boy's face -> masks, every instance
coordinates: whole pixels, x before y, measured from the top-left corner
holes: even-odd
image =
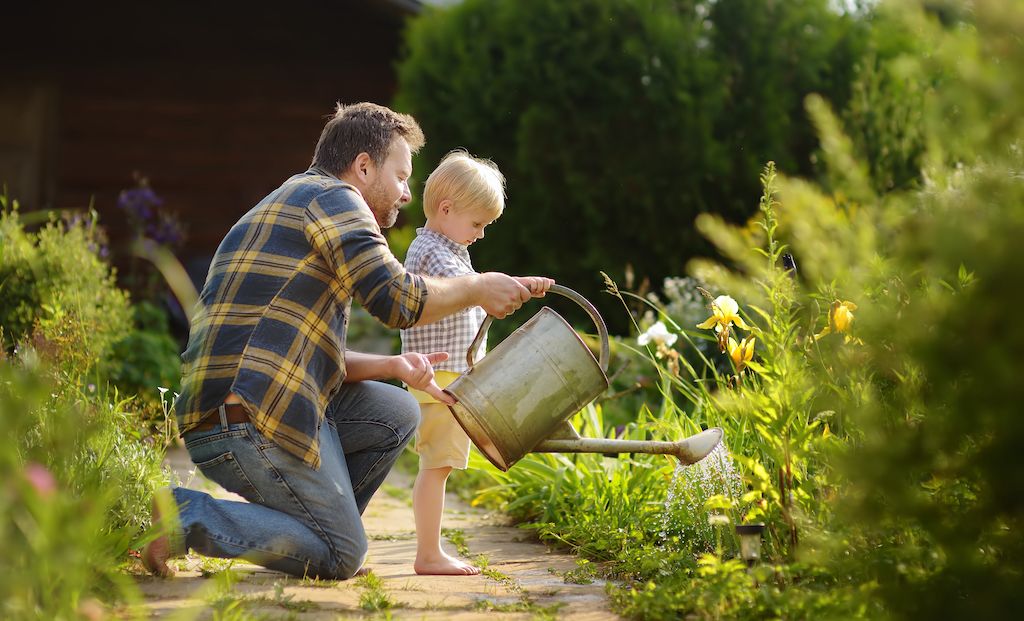
[[[457,243],[468,246],[480,239],[484,238],[484,229],[493,222],[495,218],[485,211],[480,209],[473,209],[455,210],[448,201],[442,201],[436,216],[438,230],[447,237]]]

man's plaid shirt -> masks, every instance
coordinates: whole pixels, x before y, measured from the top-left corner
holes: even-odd
[[[319,436],[326,406],[346,377],[344,353],[347,325],[353,297],[384,324],[401,329],[417,323],[428,295],[422,277],[408,273],[390,251],[370,209],[356,189],[316,167],[291,178],[241,218],[229,231],[214,257],[191,324],[189,343],[183,355],[183,388],[175,406],[180,432],[187,432],[232,392],[241,398],[259,432],[315,469],[320,465]]]
[[[426,353],[443,351],[449,353],[449,359],[445,362],[434,365],[435,370],[444,370],[460,373],[467,370],[466,354],[471,344],[486,316],[484,309],[478,306],[468,308],[430,324],[401,330],[402,351]],[[452,240],[440,233],[424,228],[419,228],[406,256],[405,267],[409,272],[435,277],[456,277],[474,273],[467,247]],[[485,351],[485,342],[475,355],[478,360]]]

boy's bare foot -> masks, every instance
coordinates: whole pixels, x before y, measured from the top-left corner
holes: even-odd
[[[420,575],[476,575],[480,573],[480,569],[472,565],[459,560],[441,552],[439,556],[423,557],[417,555],[414,565],[415,572]]]
[[[161,514],[156,496],[152,503],[152,525],[159,530],[159,536],[145,545],[141,553],[141,560],[147,571],[154,575],[167,578],[174,575],[174,570],[168,566],[167,561],[170,557],[170,541],[166,531],[166,525],[161,522]]]

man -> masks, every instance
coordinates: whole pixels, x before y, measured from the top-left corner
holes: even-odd
[[[352,299],[391,328],[431,323],[467,307],[481,306],[492,315],[504,318],[531,297],[528,286],[542,280],[541,293],[552,281],[488,273],[449,279],[433,279],[407,273],[390,251],[380,230],[393,225],[400,207],[410,201],[411,158],[425,140],[414,118],[371,103],[340,106],[322,131],[309,171],[292,177],[241,218],[227,234],[214,257],[191,326],[190,340],[183,356],[182,392],[176,403],[177,420],[190,456],[204,475],[250,502],[232,502],[180,487],[156,497],[153,523],[172,515],[159,537],[143,550],[143,562],[152,573],[169,575],[166,560],[191,548],[205,555],[227,558],[240,557],[292,575],[344,580],[358,573],[368,548],[360,515],[412,435],[419,421],[417,401],[405,390],[374,380],[396,378],[449,404],[454,401],[434,383],[432,365],[448,358],[446,353],[381,356],[345,351],[345,340]]]

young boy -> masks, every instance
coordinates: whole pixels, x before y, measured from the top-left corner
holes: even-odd
[[[404,266],[409,272],[438,277],[453,277],[476,273],[471,264],[467,246],[484,237],[484,229],[500,215],[504,208],[504,177],[493,162],[473,157],[461,149],[445,156],[426,181],[423,198],[426,221],[409,248]],[[422,391],[410,389],[420,403],[421,422],[416,439],[416,449],[420,456],[420,468],[413,490],[413,502],[417,539],[417,552],[413,568],[419,574],[474,575],[480,570],[445,553],[440,546],[440,526],[447,477],[453,468],[467,468],[470,441],[447,407]],[[401,331],[403,352],[448,352],[449,360],[434,365],[436,383],[443,388],[467,369],[467,351],[486,315],[481,307],[471,307],[434,323]],[[553,283],[551,279],[535,277],[517,279],[536,297],[541,297]],[[483,357],[483,345],[475,356]]]

